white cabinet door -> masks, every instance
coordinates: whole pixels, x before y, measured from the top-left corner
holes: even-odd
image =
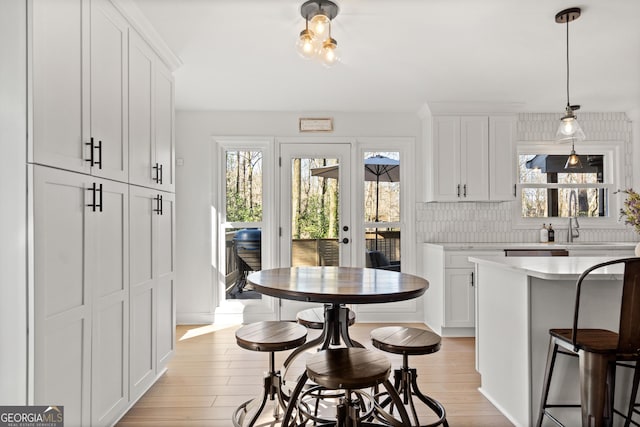
[[[130,229],[131,267],[130,271],[131,285],[130,359],[131,363],[129,383],[131,391],[131,399],[136,399],[148,388],[169,361],[175,350],[175,309],[174,286],[175,245],[174,194],[137,186],[130,186]]]
[[[473,280],[474,269],[445,269],[445,304],[444,325],[447,327],[475,327],[475,290]]]
[[[154,160],[153,100],[154,54],[146,42],[141,39],[134,30],[130,28],[129,33],[129,156],[129,182],[138,185],[149,187],[154,185],[155,172],[152,168]]]
[[[489,146],[488,139],[489,133],[488,124],[488,118],[485,116],[464,116],[460,118],[460,177],[459,182],[461,186],[460,196],[459,200],[466,201],[486,201],[489,197],[489,155],[488,150]]]
[[[156,348],[157,374],[163,370],[175,352],[175,225],[175,194],[160,192],[160,211],[155,214],[156,224],[154,236],[155,240],[154,246],[155,252],[154,259],[155,263],[154,276],[156,284],[157,306],[156,312],[157,340]]]
[[[128,389],[129,343],[129,251],[128,206],[129,200],[127,184],[101,179],[92,179],[96,183],[95,198],[96,211],[91,207],[86,232],[89,241],[87,262],[85,267],[89,274],[89,282],[92,289],[92,384],[91,391],[92,413],[92,425],[111,425],[127,407],[129,395]]]
[[[501,201],[510,201],[515,199],[516,169],[515,144],[516,120],[515,116],[491,116],[489,127],[489,157],[490,173],[489,192],[490,200]]]
[[[89,149],[84,143],[88,141],[88,115],[83,115],[83,109],[88,107],[89,92],[83,89],[88,87],[89,77],[89,45],[82,40],[88,26],[89,3],[81,0],[33,0],[31,4],[30,47],[31,90],[32,130],[29,158],[32,162],[85,173],[89,173],[91,167],[87,161]]]
[[[87,190],[91,185],[91,177],[36,165],[33,169],[33,255],[34,275],[33,279],[34,317],[34,405],[49,405],[54,402],[65,407],[65,422],[69,425],[90,425],[90,402],[89,393],[91,381],[91,305],[92,299],[89,272],[84,268],[86,258],[85,247],[92,245],[84,231],[94,213],[86,205],[91,203],[91,195]]]
[[[151,189],[135,186],[130,186],[130,240],[130,375],[129,383],[132,400],[140,396],[152,383],[155,379],[156,364],[155,357],[155,312],[154,303],[156,296],[153,271],[154,264],[153,259],[154,252],[153,243],[155,193]]]
[[[456,116],[437,116],[433,118],[433,158],[430,165],[433,169],[431,174],[433,178],[433,199],[439,201],[457,201],[461,190],[460,183],[460,118]]]
[[[174,191],[175,186],[174,181],[175,174],[174,167],[174,157],[175,153],[174,140],[174,81],[171,72],[157,59],[155,70],[155,82],[154,103],[155,123],[154,127],[155,133],[155,155],[154,166],[159,169],[157,172],[156,187],[165,191]]]
[[[95,157],[98,164],[91,171],[95,175],[125,182],[128,182],[128,139],[126,123],[127,113],[127,23],[108,0],[92,0],[91,5],[91,116],[90,131],[95,147]]]

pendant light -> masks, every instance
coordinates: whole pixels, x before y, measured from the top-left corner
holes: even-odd
[[[309,21],[307,19],[306,22],[305,29],[301,31],[296,45],[299,54],[304,58],[312,58],[316,53],[315,40],[315,36],[314,32],[309,29],[308,25]]]
[[[564,169],[582,169],[583,167],[581,161],[579,157],[575,152],[574,143],[576,141],[572,141],[572,149],[569,157],[568,158],[564,167]]]
[[[571,105],[569,98],[569,23],[579,18],[581,14],[581,8],[570,8],[558,12],[555,17],[555,22],[562,24],[566,24],[566,81],[567,103],[565,110],[565,114],[561,119],[561,123],[556,134],[556,140],[559,142],[567,142],[571,141],[572,143],[576,140],[581,141],[585,139],[585,135],[578,122],[574,112],[580,108],[580,105]]]

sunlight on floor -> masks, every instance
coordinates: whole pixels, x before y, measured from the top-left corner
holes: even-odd
[[[179,341],[183,341],[189,339],[204,335],[218,331],[233,327],[237,327],[240,323],[228,323],[224,324],[218,323],[219,324],[214,324],[196,327],[194,329],[190,329],[183,335],[179,339]]]

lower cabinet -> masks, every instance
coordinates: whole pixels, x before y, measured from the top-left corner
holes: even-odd
[[[474,264],[468,261],[468,256],[498,257],[504,257],[504,252],[496,250],[447,250],[444,246],[435,244],[423,244],[423,259],[421,275],[429,281],[429,288],[425,294],[424,301],[425,323],[437,333],[444,336],[475,336],[475,285],[476,281]]]
[[[175,335],[174,268],[174,194],[136,188],[127,184],[47,167],[31,165],[30,211],[32,215],[32,239],[30,292],[32,296],[33,366],[33,405],[64,405],[66,425],[112,425],[123,415],[126,408],[146,390],[163,370],[174,351]]]
[[[130,370],[129,385],[132,401],[141,396],[162,372],[175,349],[174,256],[174,194],[162,192],[138,186],[130,186],[130,246],[131,250],[130,289],[131,294],[130,305]]]

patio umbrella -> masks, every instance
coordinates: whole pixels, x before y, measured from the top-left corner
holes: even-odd
[[[399,182],[400,178],[400,164],[399,160],[392,159],[381,155],[375,155],[364,160],[365,177],[365,181],[376,181],[376,198],[375,221],[379,222],[379,182]],[[339,173],[339,165],[333,165],[329,166],[321,167],[311,169],[311,175],[320,177],[338,179]],[[377,246],[377,231],[376,233],[376,248]]]

